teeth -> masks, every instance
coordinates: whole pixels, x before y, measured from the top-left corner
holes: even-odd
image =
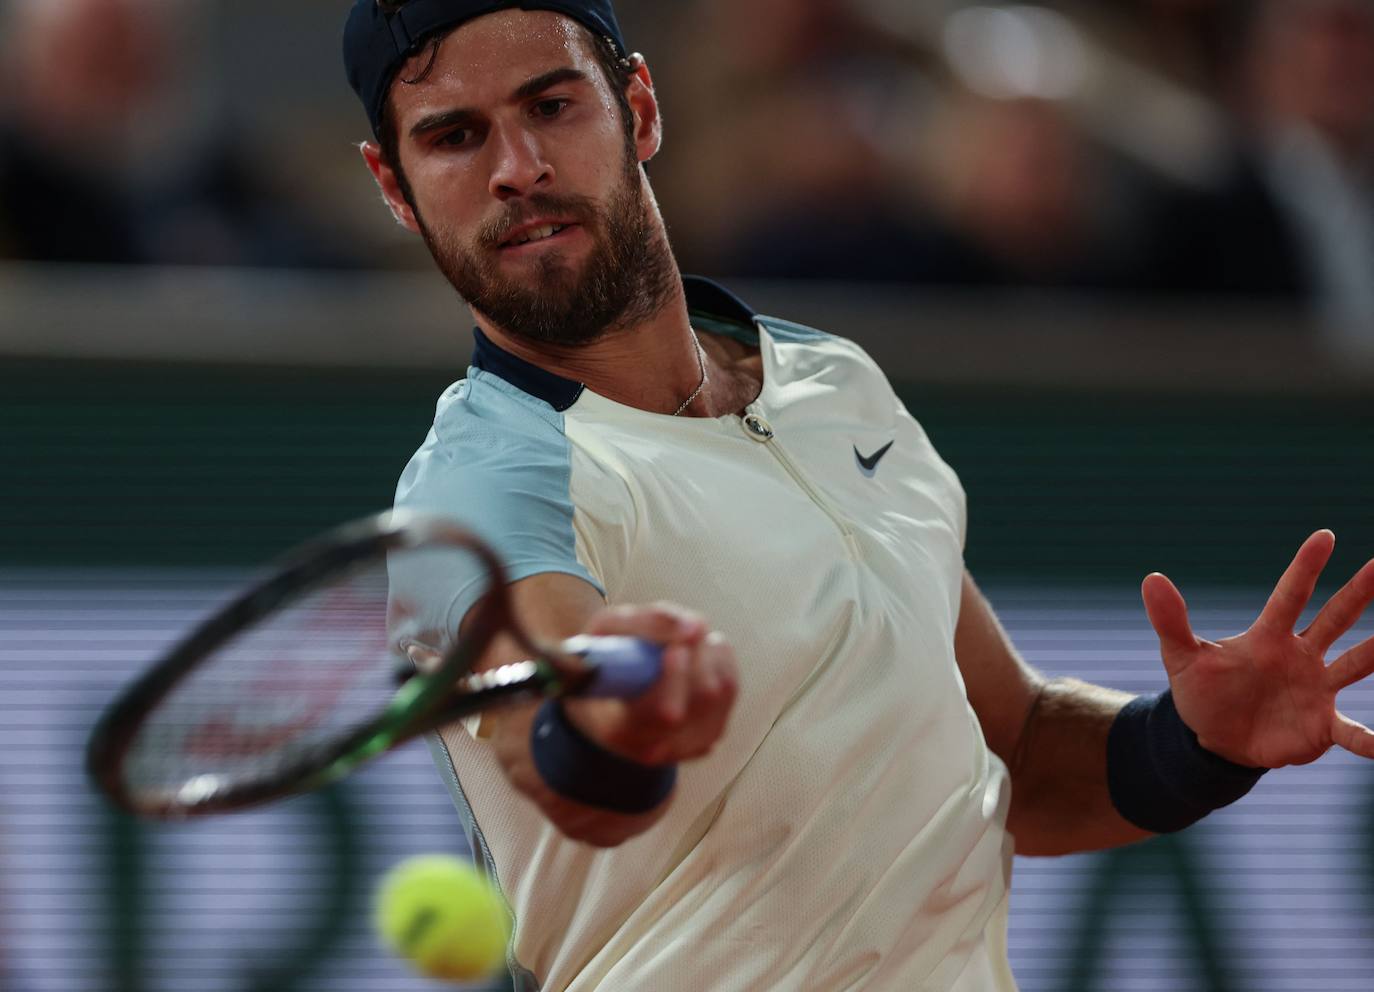
[[[562,231],[566,227],[559,225],[547,225],[542,227],[531,229],[516,237],[509,242],[512,246],[519,246],[534,241],[542,240]]]

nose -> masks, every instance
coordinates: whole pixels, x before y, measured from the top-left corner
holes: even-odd
[[[520,128],[500,128],[493,131],[490,144],[493,154],[489,186],[492,195],[502,201],[526,195],[544,188],[553,183],[554,171],[536,137],[527,130]]]

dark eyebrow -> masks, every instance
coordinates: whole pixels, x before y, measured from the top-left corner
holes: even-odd
[[[430,132],[457,125],[470,123],[476,117],[476,112],[469,109],[454,109],[423,116],[410,130],[411,138],[419,138]]]
[[[518,102],[529,99],[550,88],[564,82],[583,81],[587,79],[586,74],[580,70],[570,67],[565,67],[550,71],[534,78],[521,85],[514,93],[514,100]]]
[[[588,77],[583,71],[570,67],[563,67],[545,73],[531,79],[517,88],[512,97],[514,103],[527,100],[560,83],[585,81]],[[410,129],[411,138],[418,138],[433,131],[469,123],[479,115],[477,111],[465,107],[433,113],[422,118]]]

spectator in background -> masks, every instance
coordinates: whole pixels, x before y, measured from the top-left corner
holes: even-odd
[[[1333,340],[1374,352],[1374,97],[1374,5],[1365,0],[1268,0],[1254,6],[1237,75],[1238,134],[1232,166],[1216,187],[1200,194],[1180,195],[1156,212],[1155,289],[1203,294],[1239,294],[1289,299],[1308,308],[1336,333]]]
[[[1078,267],[1090,222],[1083,204],[1092,198],[1094,185],[1085,150],[1077,135],[1051,102],[1035,100],[959,100],[958,131],[946,145],[949,153],[944,173],[945,198],[951,218],[963,233],[964,254],[979,272],[971,273],[977,281],[1014,282],[1056,280],[1056,275]]]
[[[832,191],[796,189],[794,197],[735,233],[726,268],[738,275],[886,281],[947,287],[992,286],[1109,290],[1127,285],[1132,275],[1124,235],[1106,198],[1108,182],[1100,160],[1054,102],[1034,99],[994,100],[961,93],[949,96],[946,108],[923,121],[918,152],[888,159],[869,184],[840,184]],[[899,117],[882,123],[891,132],[912,128],[912,123]]]
[[[686,136],[654,163],[655,184],[665,200],[681,204],[670,232],[685,266],[740,275],[904,278],[910,273],[901,260],[912,252],[917,201],[912,190],[895,185],[891,167],[891,144],[920,119],[920,97],[910,65],[843,0],[703,0],[684,11],[677,33],[679,58],[664,65],[665,121]]]
[[[346,265],[352,261],[332,245],[337,241],[285,208],[246,166],[232,135],[203,126],[216,118],[195,100],[193,70],[200,53],[184,44],[191,26],[187,0],[10,0],[0,34],[6,44],[0,58],[0,257],[65,262],[226,264],[237,265]]]
[[[911,256],[908,280],[937,285],[987,285],[1094,290],[1130,289],[1136,277],[1136,259],[1129,216],[1123,209],[1116,176],[1107,155],[1087,141],[1056,101],[1041,99],[994,99],[959,93],[950,95],[948,107],[929,135],[930,209],[919,250]]]
[[[864,18],[855,4],[834,0],[702,0],[682,24],[683,37],[701,36],[677,47],[690,54],[691,84],[664,85],[664,92],[689,94],[664,110],[668,126],[689,131],[653,168],[665,200],[680,204],[672,230],[675,247],[697,268],[743,276],[885,281],[943,286],[1005,286],[1099,290],[1136,288],[1141,282],[1140,250],[1114,162],[1088,141],[1055,99],[977,96],[950,77],[938,38],[899,37],[889,26]]]
[[[1363,350],[1374,356],[1374,5],[1365,0],[1268,0],[1254,34],[1248,72],[1257,137],[1257,166],[1269,193],[1301,249],[1304,285],[1328,326],[1363,339]]]

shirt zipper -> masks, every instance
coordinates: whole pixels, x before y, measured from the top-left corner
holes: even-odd
[[[776,438],[776,433],[766,419],[750,404],[741,420],[741,424],[749,438],[766,446],[773,456],[810,500],[829,518],[842,535],[851,558],[858,561],[859,553],[855,534],[848,521],[822,494],[807,478],[791,459]]]

